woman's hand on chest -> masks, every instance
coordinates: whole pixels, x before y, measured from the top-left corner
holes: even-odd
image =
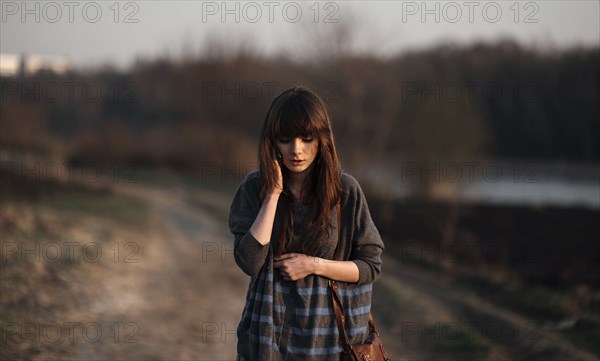
[[[300,253],[287,253],[274,258],[273,267],[278,268],[283,279],[287,281],[296,281],[316,272],[318,258],[316,257]]]

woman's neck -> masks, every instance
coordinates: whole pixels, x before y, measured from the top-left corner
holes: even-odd
[[[289,188],[292,193],[294,197],[297,201],[302,201],[301,196],[302,198],[302,188],[304,184],[305,179],[309,176],[312,166],[301,172],[289,172],[288,175]]]
[[[306,171],[299,173],[290,172],[289,176],[289,180],[290,188],[295,189],[300,189],[302,186],[305,179],[307,175]]]

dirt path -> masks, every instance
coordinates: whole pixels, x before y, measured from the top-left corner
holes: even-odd
[[[180,188],[169,189],[137,185],[117,187],[118,192],[143,198],[153,207],[153,221],[145,239],[140,241],[140,262],[136,264],[118,264],[92,281],[97,282],[103,290],[90,307],[99,322],[120,320],[118,327],[121,332],[119,340],[81,344],[71,359],[99,360],[112,359],[165,360],[234,360],[236,343],[235,329],[243,307],[248,278],[238,268],[233,258],[232,239],[224,219],[230,199],[214,193],[198,191],[187,193]],[[452,290],[447,279],[397,262],[385,256],[383,277],[374,286],[373,306],[375,317],[393,360],[599,360],[596,356],[574,347],[554,333],[533,328],[529,320],[495,306],[475,296]],[[469,336],[458,351],[453,346],[452,331],[469,332]],[[448,348],[437,349],[431,345],[434,338],[447,338]],[[123,342],[127,337],[138,342]]]
[[[114,264],[112,276],[107,274],[95,281],[102,283],[102,291],[89,308],[103,308],[98,322],[120,320],[121,341],[109,340],[99,343],[82,343],[71,359],[100,360],[110,359],[175,360],[235,360],[235,329],[242,310],[248,279],[237,268],[233,260],[230,236],[223,222],[199,208],[190,206],[181,192],[135,185],[131,187],[120,187],[116,191],[126,194],[138,196],[149,202],[153,209],[153,220],[151,236],[140,241],[140,262],[136,264]],[[128,342],[123,342],[126,336],[130,336]]]

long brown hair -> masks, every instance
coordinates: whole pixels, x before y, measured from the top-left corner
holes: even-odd
[[[314,93],[308,89],[300,86],[293,86],[282,93],[273,100],[265,118],[261,134],[258,152],[260,181],[261,186],[260,195],[262,200],[276,184],[277,178],[273,164],[276,159],[273,151],[276,147],[276,140],[280,138],[313,137],[318,141],[318,152],[302,185],[303,195],[302,203],[308,204],[310,208],[306,215],[300,235],[302,242],[303,253],[318,256],[323,256],[318,252],[323,250],[323,244],[330,236],[332,229],[329,220],[334,207],[341,198],[342,189],[340,164],[335,146],[330,117],[323,101]],[[283,180],[283,190],[282,195],[284,204],[283,231],[276,254],[283,254],[290,244],[293,236],[293,213],[290,205],[292,198],[288,185],[289,170],[281,164]]]

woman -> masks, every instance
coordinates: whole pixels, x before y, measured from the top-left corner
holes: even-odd
[[[371,218],[364,195],[357,180],[340,169],[330,119],[324,104],[316,94],[303,87],[292,87],[274,99],[264,121],[259,146],[259,170],[250,173],[239,186],[230,207],[229,226],[234,236],[234,257],[239,267],[251,277],[241,320],[237,328],[237,360],[338,360],[342,348],[333,309],[328,279],[337,280],[346,318],[346,330],[351,343],[363,343],[367,337],[372,285],[380,277],[384,244]],[[338,241],[337,205],[341,201],[341,239],[338,252],[338,260],[332,260]]]

